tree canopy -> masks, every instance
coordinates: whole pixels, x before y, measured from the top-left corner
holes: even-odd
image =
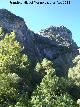
[[[23,53],[23,51],[24,47],[17,41],[16,40],[16,35],[14,31],[10,33],[6,34],[4,32],[2,28],[0,28],[0,70],[0,107],[79,107],[80,103],[80,74],[80,55],[77,56],[73,61],[73,67],[70,68],[68,72],[68,78],[64,77],[59,77],[56,75],[56,71],[53,62],[45,58],[41,61],[37,62],[36,65],[28,58],[28,56]],[[74,91],[75,88],[75,93]]]

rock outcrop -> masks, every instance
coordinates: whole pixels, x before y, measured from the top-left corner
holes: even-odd
[[[0,25],[4,30],[6,33],[10,33],[11,31],[15,31],[16,33],[16,37],[17,41],[19,41],[24,47],[24,53],[26,53],[30,58],[31,59],[36,59],[34,60],[39,61],[46,57],[47,59],[48,57],[48,59],[53,61],[56,68],[56,71],[57,69],[59,75],[65,75],[66,72],[68,68],[72,61],[72,57],[73,59],[78,53],[78,47],[75,42],[74,42],[72,38],[72,34],[70,30],[63,26],[58,27],[52,26],[43,30],[42,30],[37,34],[36,35],[33,31],[29,30],[25,23],[23,18],[20,17],[13,14],[7,10],[5,9],[0,9]]]

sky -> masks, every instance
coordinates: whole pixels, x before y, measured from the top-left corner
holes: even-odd
[[[25,4],[25,0],[18,0],[18,1],[23,4],[12,4],[10,2],[10,0],[0,0],[0,9],[4,8],[7,9],[18,16],[23,17],[28,28],[36,33],[37,33],[42,29],[49,28],[47,27],[54,26],[60,26],[62,25],[66,27],[71,30],[72,34],[72,37],[79,47],[80,47],[80,0],[64,0],[66,1],[70,1],[70,4],[57,4],[60,2],[64,3],[63,2],[63,0],[58,0],[58,3],[57,0],[34,0],[37,2],[48,2],[50,3],[55,2],[55,4],[36,4],[34,1],[33,4]],[[33,2],[32,1],[32,0],[27,0],[27,3]],[[17,2],[17,0],[11,0],[11,2],[14,3],[12,2]]]

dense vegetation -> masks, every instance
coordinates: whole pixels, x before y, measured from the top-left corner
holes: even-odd
[[[9,33],[11,34],[6,34],[4,38],[0,42],[0,107],[79,107],[80,103],[80,55],[77,56],[73,61],[73,67],[69,69],[68,73],[68,77],[64,78],[65,77],[58,77],[55,70],[54,63],[45,58],[40,62],[38,62],[35,66],[34,63],[30,60],[29,59],[27,55],[23,54],[22,50],[24,49],[15,39],[16,36],[14,32]],[[2,28],[0,28],[0,37],[1,39],[4,34]]]

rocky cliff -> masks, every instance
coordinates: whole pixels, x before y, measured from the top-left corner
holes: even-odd
[[[24,19],[18,16],[17,16],[5,9],[0,9],[0,26],[4,29],[5,33],[10,33],[11,31],[15,31],[16,33],[16,37],[17,41],[19,41],[24,47],[24,53],[26,53],[30,58],[31,59],[36,59],[34,60],[39,61],[46,57],[47,59],[48,57],[48,59],[53,61],[58,74],[61,75],[65,75],[66,72],[69,66],[71,65],[72,59],[73,58],[78,54],[78,47],[72,38],[72,34],[70,30],[63,26],[55,27],[57,26],[51,26],[48,28],[42,30],[37,34],[30,30],[28,28],[25,23]]]

